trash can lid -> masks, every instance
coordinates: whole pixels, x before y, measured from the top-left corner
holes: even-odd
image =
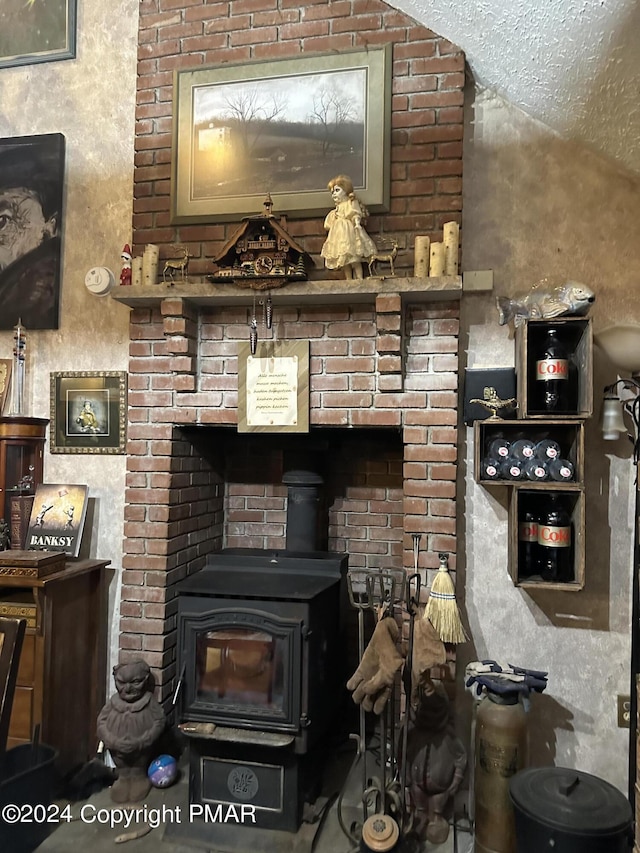
[[[510,779],[509,791],[514,806],[539,823],[554,829],[590,836],[613,834],[630,826],[632,821],[632,812],[630,802],[619,790],[609,783],[588,773],[566,768],[547,767],[522,770]]]

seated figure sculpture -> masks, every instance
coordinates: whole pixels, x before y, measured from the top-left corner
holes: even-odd
[[[166,718],[163,710],[151,692],[150,669],[145,661],[137,660],[115,666],[113,672],[117,693],[111,697],[100,712],[97,722],[97,734],[109,751],[117,770],[117,778],[111,788],[111,798],[115,803],[138,802],[146,797],[151,786],[146,772],[153,754],[153,748],[166,726]]]

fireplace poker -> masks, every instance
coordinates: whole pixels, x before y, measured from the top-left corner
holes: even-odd
[[[358,652],[360,661],[364,654],[364,610],[374,610],[373,588],[369,576],[364,576],[364,592],[361,587],[359,591],[354,588],[354,584],[362,585],[362,572],[355,572],[349,571],[347,575],[347,584],[350,603],[357,610],[358,618]],[[357,749],[354,766],[358,761],[362,761],[362,791],[366,791],[367,785],[366,748],[365,750],[366,736],[365,712],[361,703],[359,709],[359,734],[351,734],[350,738],[355,740]],[[367,810],[366,801],[363,796],[363,823],[367,817]],[[343,831],[355,841],[351,833],[347,833],[343,825]]]
[[[407,653],[403,674],[403,683],[405,695],[404,722],[402,732],[402,742],[400,762],[401,774],[401,803],[400,816],[403,827],[406,821],[406,793],[408,781],[407,753],[408,741],[409,716],[413,686],[412,681],[414,629],[416,614],[420,600],[421,582],[421,577],[417,569],[417,555],[415,560],[416,572],[407,579],[406,607],[409,617],[409,623]],[[412,595],[412,586],[415,582],[415,593]]]

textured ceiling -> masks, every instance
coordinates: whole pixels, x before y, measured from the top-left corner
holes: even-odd
[[[507,0],[394,0],[393,5],[464,50],[469,67],[477,84],[495,91],[563,136],[578,140],[629,171],[640,173],[640,2],[635,0]]]

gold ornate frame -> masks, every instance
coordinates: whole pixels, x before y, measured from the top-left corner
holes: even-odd
[[[127,377],[126,372],[108,371],[81,371],[77,372],[55,372],[50,375],[50,395],[51,412],[50,453],[89,454],[125,454],[126,446]]]

